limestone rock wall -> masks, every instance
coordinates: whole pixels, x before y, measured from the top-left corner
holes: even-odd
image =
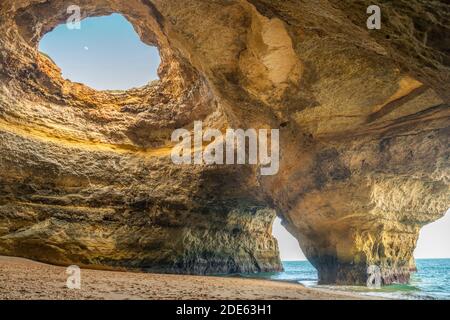
[[[281,269],[276,241],[271,235],[271,225],[277,213],[317,269],[322,283],[365,283],[369,264],[383,267],[385,283],[407,281],[414,267],[413,252],[421,226],[441,218],[449,206],[449,51],[449,5],[443,1],[381,1],[383,29],[367,31],[365,10],[371,1],[217,0],[74,1],[10,0],[0,3],[0,110],[0,254],[18,255],[59,264],[75,263],[96,267],[136,268],[169,272],[206,273],[268,271]],[[144,42],[158,46],[161,52],[160,81],[126,92],[99,92],[61,78],[59,69],[36,49],[39,38],[67,18],[66,9],[71,3],[80,5],[84,17],[120,12],[132,23]],[[172,130],[182,127],[190,129],[196,119],[213,128],[280,128],[281,168],[276,176],[260,176],[256,166],[176,166],[170,160]]]

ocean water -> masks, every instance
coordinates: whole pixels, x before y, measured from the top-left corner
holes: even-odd
[[[372,289],[362,286],[326,286],[317,284],[318,277],[316,269],[307,261],[283,261],[285,271],[274,273],[263,273],[245,276],[251,277],[255,277],[273,280],[296,282],[300,283],[308,287],[324,288],[330,290],[343,291],[383,298],[397,299],[430,300],[441,299],[450,300],[450,259],[417,259],[416,263],[418,271],[412,274],[410,284],[406,285],[392,285],[383,287],[380,289]]]

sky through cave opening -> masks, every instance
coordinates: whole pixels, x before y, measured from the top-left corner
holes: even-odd
[[[446,213],[444,217],[432,223],[425,226],[421,229],[414,255],[416,259],[446,259],[450,258],[450,248],[448,245],[450,242],[450,208]]]
[[[280,257],[282,261],[305,261],[307,260],[300,247],[297,239],[289,233],[281,223],[281,219],[277,217],[273,223],[272,232],[273,236],[277,239],[280,253]]]
[[[97,90],[126,90],[143,86],[154,80],[158,80],[158,68],[161,62],[159,51],[156,47],[148,45],[142,42],[132,25],[125,17],[119,14],[113,14],[109,16],[93,17],[87,18],[81,21],[80,29],[69,29],[66,24],[61,24],[42,38],[39,44],[39,51],[50,57],[61,70],[63,78],[86,85]]]

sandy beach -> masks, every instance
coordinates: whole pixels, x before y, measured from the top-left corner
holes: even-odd
[[[52,299],[60,300],[64,299],[89,300],[159,300],[172,299],[201,300],[260,299],[271,300],[286,299],[290,300],[325,299],[359,299],[356,295],[306,288],[300,284],[228,277],[213,277],[157,274],[91,270],[81,269],[81,289],[67,289],[66,284],[67,276],[65,267],[55,266],[20,258],[0,256],[0,299],[41,299],[45,300]]]

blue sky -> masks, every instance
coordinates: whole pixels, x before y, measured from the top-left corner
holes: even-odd
[[[157,71],[160,61],[158,50],[154,47],[143,44],[130,23],[122,16],[118,14],[104,17],[88,18],[82,21],[80,30],[69,30],[65,25],[61,25],[51,32],[45,35],[40,44],[40,50],[50,56],[62,70],[62,76],[75,82],[80,82],[99,90],[109,90],[127,89],[144,85],[150,81],[158,78]],[[416,258],[435,258],[450,257],[450,213],[444,218],[423,228],[415,254]],[[306,260],[298,244],[297,240],[282,227],[279,219],[276,219],[273,228],[273,232],[279,243],[282,260]]]
[[[142,42],[132,26],[122,15],[114,14],[110,16],[88,18],[81,21],[81,29],[69,30],[65,24],[60,25],[51,32],[46,34],[40,42],[39,50],[49,55],[62,70],[63,77],[74,82],[80,82],[98,90],[103,90],[107,89],[116,90],[142,86],[153,80],[157,79],[157,69],[160,63],[159,51],[155,47],[146,45]]]

